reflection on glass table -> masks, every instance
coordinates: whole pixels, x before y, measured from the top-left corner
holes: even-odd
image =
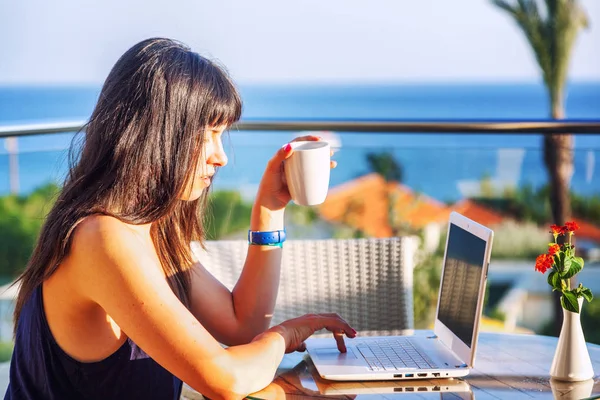
[[[262,391],[251,396],[262,399],[290,399],[299,400],[304,398],[351,399],[365,399],[416,398],[473,399],[535,398],[548,399],[559,398],[567,400],[584,398],[600,395],[600,379],[581,382],[568,383],[550,380],[549,371],[558,338],[538,335],[525,335],[481,332],[474,367],[465,378],[450,380],[397,381],[343,382],[326,381],[321,379],[307,355],[303,353],[293,353],[285,355],[273,383]],[[600,373],[600,345],[587,344],[595,373]],[[197,393],[186,387],[182,398],[193,400],[201,398]],[[414,334],[428,334],[417,330]],[[435,390],[439,383],[439,392]]]
[[[470,386],[467,382],[461,379],[431,379],[415,380],[393,381],[374,381],[366,383],[355,381],[338,382],[324,380],[318,374],[309,368],[310,361],[306,360],[298,364],[294,369],[298,375],[300,383],[304,389],[325,395],[356,395],[379,394],[402,393],[415,394],[413,393],[436,395],[435,398],[439,397],[443,398],[444,394],[452,393],[456,395],[447,398],[454,398],[469,399],[473,398]]]

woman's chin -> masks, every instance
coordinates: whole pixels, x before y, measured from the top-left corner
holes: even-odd
[[[180,200],[185,201],[194,201],[200,198],[208,188],[209,187],[203,186],[205,187],[196,187],[192,188],[192,190],[181,197],[180,196]]]

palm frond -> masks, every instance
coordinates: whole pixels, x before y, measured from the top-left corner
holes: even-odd
[[[492,3],[496,6],[514,16],[516,12],[515,8],[504,0],[492,0]]]
[[[527,39],[533,51],[535,57],[542,71],[543,77],[546,84],[550,83],[551,64],[551,60],[547,51],[548,47],[546,30],[544,22],[540,14],[537,4],[534,0],[517,0],[515,5],[504,0],[494,0],[491,2],[509,13],[523,32]]]
[[[573,45],[579,30],[588,26],[589,21],[578,0],[518,0],[514,1],[500,0],[490,0],[494,5],[507,12],[515,21],[525,35],[532,49],[543,74],[544,81],[549,90],[554,101],[556,96],[561,95],[566,79],[570,56]]]

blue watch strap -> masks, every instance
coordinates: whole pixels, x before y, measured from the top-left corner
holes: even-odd
[[[259,245],[280,246],[286,239],[286,230],[266,231],[256,231],[248,230],[248,240],[249,244],[254,245]]]

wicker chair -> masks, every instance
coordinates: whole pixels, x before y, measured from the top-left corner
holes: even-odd
[[[418,241],[413,237],[396,237],[383,239],[307,240],[289,240],[284,244],[280,286],[272,324],[277,324],[285,320],[309,313],[337,312],[363,335],[397,334],[413,328],[413,276],[414,256]],[[198,243],[192,243],[192,249],[200,262],[226,286],[231,289],[239,277],[245,258],[248,246],[247,241],[207,241],[205,252]]]

